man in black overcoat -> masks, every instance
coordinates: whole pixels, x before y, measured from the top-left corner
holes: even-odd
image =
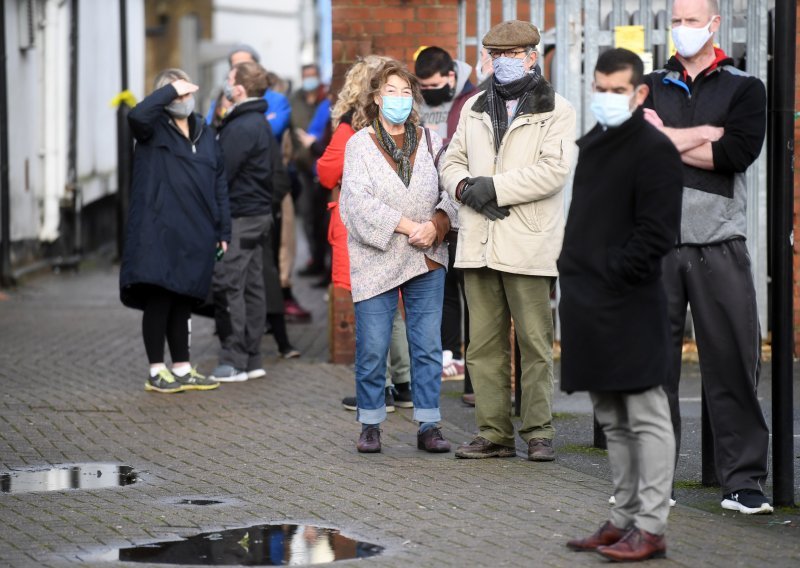
[[[674,466],[674,437],[668,401],[662,387],[666,378],[669,342],[666,298],[661,280],[661,259],[674,245],[680,222],[682,175],[680,155],[670,140],[644,119],[641,107],[649,91],[643,83],[643,64],[637,55],[623,48],[603,52],[596,63],[591,109],[599,123],[578,142],[579,155],[562,251],[558,262],[561,290],[560,314],[562,325],[562,389],[568,392],[589,391],[596,416],[606,435],[613,480],[615,502],[608,520],[593,535],[566,543],[574,551],[595,551],[614,561],[637,561],[666,555],[665,534]]]

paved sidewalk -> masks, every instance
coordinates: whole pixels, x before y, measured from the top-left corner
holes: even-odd
[[[351,368],[326,364],[323,302],[303,289],[302,301],[314,308],[316,323],[289,328],[294,341],[305,353],[303,359],[288,361],[268,357],[268,378],[223,386],[216,391],[161,395],[143,391],[146,363],[140,332],[140,313],[122,308],[117,299],[117,268],[98,264],[78,274],[47,275],[9,293],[0,306],[0,470],[76,462],[117,462],[135,467],[141,481],[123,488],[0,495],[0,566],[115,565],[87,560],[94,553],[209,531],[265,523],[313,524],[341,529],[345,535],[387,547],[385,553],[357,565],[404,566],[589,566],[606,564],[598,555],[573,553],[564,548],[565,539],[589,533],[606,518],[610,488],[602,454],[581,461],[567,451],[554,463],[536,464],[520,459],[490,460],[455,460],[452,454],[429,455],[417,450],[410,410],[398,409],[384,425],[384,452],[376,455],[359,455],[354,447],[359,428],[352,413],[343,411],[338,400],[354,388]],[[800,566],[800,528],[796,511],[757,518],[679,504],[670,515],[668,558],[654,566]],[[442,400],[445,434],[455,444],[471,439],[471,411],[460,404],[456,383],[446,383]],[[215,364],[216,341],[211,320],[195,317],[192,353],[206,372]],[[225,501],[210,507],[180,506],[177,500],[201,497]],[[576,443],[570,415],[564,414],[561,447]],[[268,337],[263,340],[267,353],[274,353],[274,342]],[[591,439],[591,432],[582,431],[580,441]]]

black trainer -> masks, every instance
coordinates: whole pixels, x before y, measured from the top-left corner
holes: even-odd
[[[393,392],[394,398],[394,402],[396,407],[405,408],[412,408],[414,407],[411,390],[412,389],[408,388],[402,390],[395,387]]]
[[[387,387],[385,397],[386,413],[395,412],[395,401],[391,387]],[[346,410],[357,411],[357,400],[356,396],[349,396],[342,399],[342,405]]]
[[[769,501],[760,490],[753,489],[743,489],[731,493],[725,494],[721,503],[721,507],[725,509],[738,511],[744,514],[773,514],[773,508]]]

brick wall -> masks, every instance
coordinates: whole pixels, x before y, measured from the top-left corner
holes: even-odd
[[[457,47],[458,17],[457,0],[333,0],[333,86],[334,92],[340,88],[344,73],[357,57],[370,54],[386,55],[403,62],[413,69],[413,55],[420,45],[437,45],[455,55]]]
[[[800,121],[795,120],[794,149],[795,168],[794,173],[794,217],[793,276],[794,342],[795,357],[800,355],[800,315],[800,206],[800,169],[798,165],[800,161]],[[800,40],[800,11],[798,11],[796,20],[797,24],[796,49],[796,68],[795,77],[796,81],[795,104],[795,109],[800,108]]]

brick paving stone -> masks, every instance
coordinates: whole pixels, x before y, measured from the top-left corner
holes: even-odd
[[[360,564],[387,566],[591,566],[605,564],[597,555],[574,554],[564,547],[565,540],[593,531],[606,517],[609,479],[555,463],[536,464],[522,460],[454,460],[453,454],[433,455],[416,451],[415,427],[409,410],[399,409],[384,423],[384,453],[359,456],[354,447],[359,429],[354,413],[341,410],[340,398],[354,389],[351,367],[326,364],[324,301],[298,284],[297,297],[315,314],[312,324],[290,324],[291,340],[305,352],[300,360],[285,361],[275,357],[273,339],[265,337],[267,378],[239,384],[224,384],[219,390],[166,396],[143,391],[146,361],[140,335],[140,315],[119,305],[116,268],[110,267],[78,273],[48,276],[31,282],[0,304],[0,380],[5,387],[0,398],[0,466],[4,469],[88,461],[117,462],[133,466],[141,478],[135,485],[101,490],[0,495],[0,566],[106,565],[90,556],[116,548],[262,523],[316,524],[340,529],[347,535],[387,547],[385,554]],[[658,566],[799,565],[800,527],[769,524],[782,516],[751,518],[679,505],[672,511],[668,535],[669,558]],[[204,372],[215,365],[217,344],[211,320],[194,317],[192,356]],[[471,439],[471,426],[448,416],[464,412],[456,396],[443,396],[444,432],[454,444]],[[220,499],[222,504],[206,507],[177,505],[178,500],[190,498]]]

